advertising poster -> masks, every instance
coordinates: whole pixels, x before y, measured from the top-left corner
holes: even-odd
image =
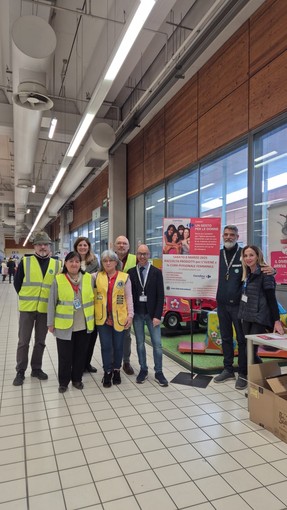
[[[278,205],[271,206],[268,210],[268,243],[269,261],[271,266],[275,268],[277,272],[275,278],[277,283],[282,284],[287,284],[287,203],[285,202]]]
[[[219,265],[219,259],[221,228],[221,223],[220,218],[165,218],[163,225],[163,273],[165,289],[165,295],[170,296],[183,297],[188,299],[193,298],[215,298],[217,289]]]

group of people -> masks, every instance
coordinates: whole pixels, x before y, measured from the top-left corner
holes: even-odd
[[[144,325],[149,329],[153,350],[155,379],[160,386],[169,386],[162,370],[162,351],[160,327],[164,298],[164,289],[162,273],[149,262],[150,254],[148,247],[143,244],[139,246],[136,255],[129,253],[129,241],[125,236],[119,236],[114,243],[114,250],[105,250],[101,255],[99,265],[97,258],[92,252],[89,238],[79,237],[74,244],[74,250],[67,254],[62,268],[60,261],[51,257],[50,247],[51,241],[46,232],[39,232],[35,237],[33,242],[35,251],[33,255],[25,255],[19,265],[13,284],[19,296],[19,338],[16,359],[16,376],[12,384],[19,386],[23,384],[28,363],[28,353],[33,327],[35,331],[35,338],[31,361],[31,376],[43,380],[48,379],[48,375],[41,369],[46,337],[48,329],[56,337],[58,357],[58,369],[59,393],[66,393],[70,381],[76,389],[83,389],[82,377],[84,372],[98,372],[91,362],[94,348],[98,332],[100,341],[104,374],[102,380],[103,386],[107,388],[122,382],[120,372],[122,365],[126,374],[131,375],[135,372],[130,364],[131,346],[131,336],[130,329],[133,322],[140,370],[135,382],[144,383],[148,376],[148,368],[146,356]]]
[[[7,276],[9,277],[9,283],[12,283],[12,281],[14,278],[15,273],[16,269],[16,264],[15,260],[11,257],[10,256],[8,260],[4,259],[3,260],[1,264],[2,281],[4,282],[5,281]]]
[[[183,226],[185,225],[180,225],[176,228],[175,224],[169,224],[164,234],[163,245],[163,254],[190,254],[190,228]]]
[[[28,363],[28,353],[33,327],[35,331],[35,339],[31,360],[31,376],[45,381],[49,376],[41,369],[46,336],[48,330],[57,337],[59,393],[65,393],[70,382],[77,389],[83,389],[82,377],[84,372],[98,372],[91,362],[98,332],[100,341],[104,374],[102,380],[104,388],[121,382],[121,367],[128,376],[135,373],[130,363],[131,347],[131,325],[133,324],[140,370],[136,378],[137,383],[142,384],[148,378],[148,368],[145,345],[145,325],[149,330],[153,351],[155,379],[161,386],[168,386],[168,382],[163,373],[162,367],[161,320],[164,301],[164,288],[162,272],[149,262],[150,252],[147,245],[141,244],[134,255],[129,252],[129,241],[124,235],[115,239],[114,250],[105,250],[101,255],[99,265],[88,238],[80,237],[74,242],[74,250],[67,254],[62,269],[61,262],[51,256],[50,248],[51,240],[45,232],[39,232],[34,239],[34,255],[25,255],[19,264],[14,280],[14,285],[19,297],[19,338],[17,350],[16,376],[13,383],[16,387],[23,384]],[[238,348],[238,377],[235,384],[236,389],[244,389],[247,385],[247,372],[246,335],[273,331],[283,334],[284,330],[281,323],[275,293],[274,269],[266,264],[261,251],[257,246],[248,245],[241,249],[238,243],[238,228],[234,225],[226,225],[223,232],[223,246],[220,255],[218,288],[216,298],[224,361],[224,370],[213,379],[216,384],[235,378],[233,365],[234,361],[233,326],[235,330]],[[262,362],[255,347],[255,362]],[[174,226],[170,225],[167,230],[171,232]],[[188,230],[182,226],[176,230]]]

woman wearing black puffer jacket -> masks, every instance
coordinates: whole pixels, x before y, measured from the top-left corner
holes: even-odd
[[[241,256],[243,268],[243,282],[242,293],[239,310],[239,317],[242,321],[243,331],[245,335],[260,334],[271,330],[283,335],[284,331],[280,319],[279,311],[275,293],[276,284],[274,276],[265,274],[261,270],[262,266],[267,265],[263,257],[262,251],[257,246],[251,245],[247,245],[242,250]]]

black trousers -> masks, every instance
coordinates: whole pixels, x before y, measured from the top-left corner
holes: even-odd
[[[239,305],[226,305],[218,304],[217,311],[222,342],[222,347],[224,359],[224,368],[232,373],[233,371],[234,350],[233,337],[233,331],[232,326],[234,325],[238,347],[238,371],[240,375],[247,376],[247,363],[246,340],[242,327],[241,320],[238,319]]]
[[[88,349],[87,350],[86,361],[84,367],[84,368],[88,368],[88,367],[91,363],[92,358],[97,336],[97,328],[95,327],[94,331],[90,334],[89,335]]]
[[[89,341],[89,335],[86,330],[73,332],[71,340],[64,340],[57,337],[58,365],[58,377],[59,385],[67,387],[70,381],[75,382],[81,382],[84,369]]]

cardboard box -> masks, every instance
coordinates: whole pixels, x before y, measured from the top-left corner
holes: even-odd
[[[280,366],[276,360],[262,364],[252,365],[248,366],[248,379],[249,383],[248,392],[250,419],[254,422],[273,433],[283,441],[287,442],[287,374],[282,374]]]

